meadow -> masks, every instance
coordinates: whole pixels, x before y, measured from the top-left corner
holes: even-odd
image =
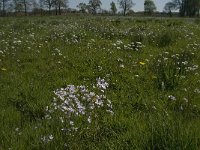
[[[106,149],[149,150],[200,150],[200,27],[199,20],[189,21],[185,19],[173,19],[106,17],[63,17],[36,17],[0,18],[0,149],[19,150],[35,149],[58,150],[66,149],[79,150],[89,149],[102,150]]]

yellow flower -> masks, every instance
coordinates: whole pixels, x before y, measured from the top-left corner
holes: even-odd
[[[6,71],[8,69],[4,68],[1,68],[2,71]]]
[[[145,65],[147,63],[140,61],[142,62],[139,62],[140,65]]]

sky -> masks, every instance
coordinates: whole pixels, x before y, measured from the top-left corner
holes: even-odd
[[[135,5],[132,9],[135,11],[143,11],[144,9],[144,0],[134,0],[132,1],[136,4]],[[157,11],[161,11],[162,12],[163,10],[163,6],[164,8],[165,3],[169,2],[171,0],[154,0],[154,2],[157,8]],[[109,10],[110,8],[110,4],[112,1],[116,3],[116,5],[118,0],[101,0],[102,4],[101,8],[104,9]],[[76,8],[76,7],[79,3],[83,2],[87,4],[89,0],[69,0],[69,7],[72,8]],[[118,9],[118,4],[117,7]]]

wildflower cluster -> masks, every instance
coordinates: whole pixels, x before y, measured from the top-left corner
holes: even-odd
[[[44,143],[48,143],[53,140],[54,136],[53,138],[53,135],[49,135],[41,137],[41,139]]]
[[[121,49],[128,50],[141,51],[144,46],[141,42],[131,42],[127,44],[123,43],[123,41],[119,40],[117,40],[116,43],[113,44],[113,46],[117,48],[119,51]]]
[[[130,50],[141,51],[144,46],[141,42],[131,42],[131,43],[127,45],[126,49]]]
[[[94,120],[98,118],[100,113],[98,112],[103,111],[103,113],[114,114],[112,108],[112,106],[111,101],[106,98],[105,91],[108,87],[109,85],[105,80],[105,79],[98,78],[97,80],[97,84],[93,86],[93,88],[95,92],[88,90],[86,86],[82,85],[81,86],[69,85],[65,88],[58,89],[54,91],[55,96],[52,103],[48,106],[46,108],[46,114],[45,119],[50,120],[56,120],[59,116],[59,121],[61,124],[65,124],[68,128],[64,128],[60,130],[65,131],[76,131],[79,127],[78,123],[83,122],[87,122],[90,124]]]

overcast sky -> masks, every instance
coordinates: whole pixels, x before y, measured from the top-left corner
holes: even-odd
[[[133,8],[134,11],[143,11],[144,9],[144,0],[134,0],[132,1],[136,4],[135,5]],[[166,2],[168,2],[171,0],[154,0],[156,6],[158,11],[163,11],[163,8]],[[69,0],[69,7],[72,8],[76,8],[77,5],[82,2],[88,3],[89,0]],[[106,9],[109,10],[110,8],[110,3],[113,1],[117,4],[117,2],[118,0],[101,0],[102,4],[102,9]]]

